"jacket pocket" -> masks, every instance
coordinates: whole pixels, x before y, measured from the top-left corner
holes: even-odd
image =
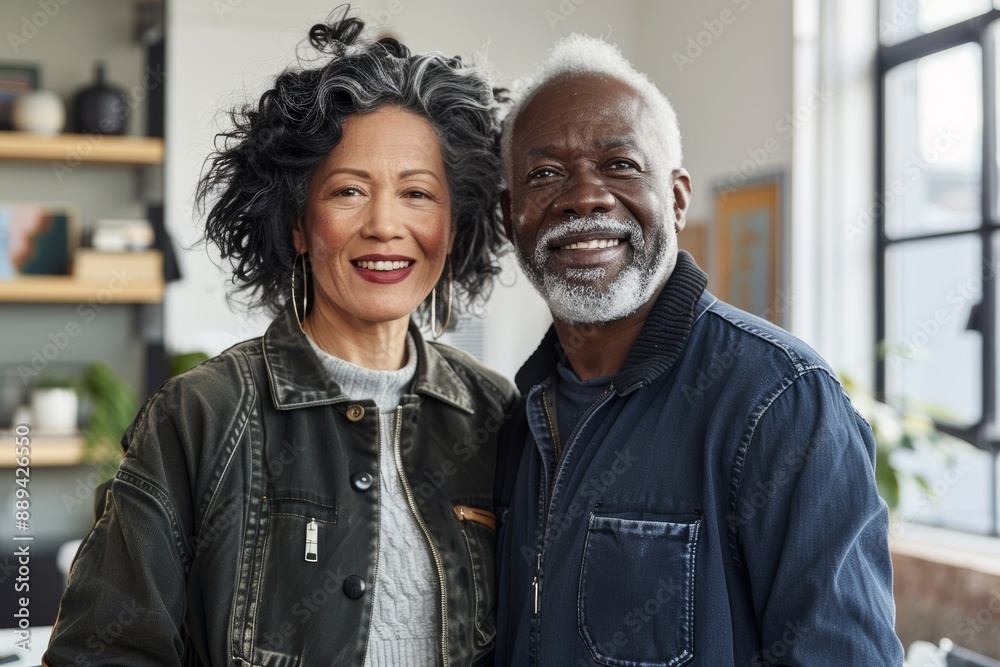
[[[251,653],[242,657],[249,664],[267,667],[298,667],[316,646],[309,647],[307,641],[330,617],[338,617],[336,607],[341,598],[342,573],[332,569],[330,556],[335,547],[335,535],[338,513],[336,504],[321,500],[297,497],[302,494],[268,495],[263,501],[264,539],[254,558],[251,583],[253,604],[248,609],[246,630],[251,638]],[[316,556],[312,560],[306,557],[310,552]]]
[[[496,535],[496,518],[493,513],[482,509],[464,505],[456,505],[454,510],[470,559],[474,589],[476,640],[480,647],[488,646],[493,642],[496,632],[495,610],[496,604],[494,587]]]
[[[580,632],[593,659],[599,663],[615,667],[679,667],[694,659],[694,597],[695,565],[700,519],[695,517],[683,522],[592,514],[589,521],[581,568],[578,595],[578,620]]]

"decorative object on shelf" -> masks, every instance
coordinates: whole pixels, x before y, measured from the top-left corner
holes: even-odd
[[[95,68],[96,82],[91,86],[78,92],[75,96],[73,117],[76,130],[82,133],[95,133],[113,135],[120,135],[125,133],[129,112],[124,93],[118,88],[105,83],[104,63],[98,63]]]
[[[12,130],[11,118],[14,102],[21,95],[36,90],[39,84],[39,68],[21,63],[0,63],[0,130]]]
[[[108,282],[121,275],[129,276],[130,282],[143,283],[162,280],[163,264],[162,254],[156,250],[125,252],[104,252],[87,248],[78,248],[74,254],[73,265],[73,275],[75,279]]]
[[[79,245],[80,233],[80,210],[73,204],[59,203],[0,202],[0,216],[5,215],[7,222],[6,259],[18,274],[64,275],[68,273],[71,253]]]
[[[84,458],[90,463],[103,464],[108,463],[116,465],[122,457],[121,439],[125,430],[135,417],[138,410],[138,402],[135,391],[131,385],[123,379],[105,362],[101,361],[88,365],[81,383],[81,393],[90,407],[84,432],[85,440]],[[109,468],[108,478],[114,473],[114,468]]]
[[[39,383],[31,390],[31,422],[33,428],[40,431],[55,432],[73,432],[77,430],[77,421],[79,405],[79,398],[72,379],[50,376],[40,378]]]
[[[57,136],[65,127],[66,115],[63,100],[55,92],[44,90],[38,90],[20,95],[14,103],[11,118],[12,125],[16,130],[42,136]]]
[[[788,305],[785,289],[786,279],[787,233],[782,173],[745,180],[736,188],[731,180],[717,185],[715,191],[715,220],[710,234],[714,292],[720,299],[781,326],[787,325]]]
[[[146,250],[153,246],[155,239],[155,234],[152,226],[148,220],[133,220],[101,219],[94,222],[94,230],[92,234],[91,243],[94,249],[104,252],[117,252]]]

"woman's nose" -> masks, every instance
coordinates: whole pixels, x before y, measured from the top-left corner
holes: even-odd
[[[365,208],[366,219],[362,231],[362,235],[382,241],[387,241],[401,236],[403,227],[402,222],[403,208],[395,197],[388,195],[376,195]]]

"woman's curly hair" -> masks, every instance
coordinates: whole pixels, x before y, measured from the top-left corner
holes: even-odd
[[[296,252],[292,240],[292,220],[304,211],[308,183],[313,170],[341,140],[343,123],[352,114],[371,112],[385,106],[396,106],[424,117],[437,133],[446,169],[456,238],[451,256],[456,304],[460,309],[487,298],[495,276],[500,272],[498,256],[505,243],[497,201],[501,184],[498,150],[497,103],[490,85],[479,68],[464,65],[459,57],[448,58],[436,53],[412,56],[408,48],[389,36],[374,42],[363,38],[364,21],[350,16],[348,6],[328,23],[312,26],[308,40],[324,62],[321,66],[285,69],[255,105],[246,105],[229,112],[232,128],[216,136],[216,150],[206,161],[195,195],[199,212],[208,211],[204,238],[215,244],[232,267],[235,289],[251,307],[264,307],[276,314],[288,301]],[[438,287],[441,298],[447,291],[448,274],[445,270]],[[417,310],[421,319],[428,317],[429,299]],[[446,299],[438,298],[439,312]],[[448,314],[438,312],[441,322]]]

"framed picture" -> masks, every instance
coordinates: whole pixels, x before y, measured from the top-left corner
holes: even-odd
[[[36,90],[39,84],[39,71],[37,67],[29,65],[0,62],[0,130],[11,130],[11,115],[14,101],[20,94]]]
[[[14,278],[18,275],[64,275],[69,273],[72,254],[80,242],[80,210],[75,204],[63,203],[0,202],[0,275],[7,279]]]
[[[784,176],[780,173],[751,180],[736,188],[729,182],[716,188],[715,201],[715,217],[711,244],[713,291],[719,298],[737,307],[781,326],[787,325],[789,299],[785,288],[787,240],[783,186]]]

